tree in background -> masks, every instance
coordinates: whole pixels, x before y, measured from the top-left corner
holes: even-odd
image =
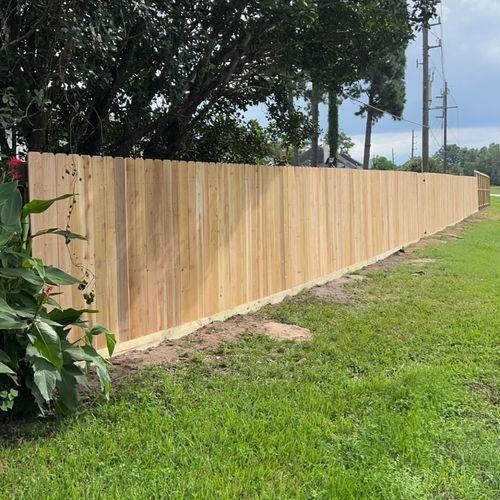
[[[366,91],[368,98],[368,105],[362,106],[357,114],[366,115],[366,125],[363,169],[369,169],[370,159],[372,129],[374,125],[384,114],[382,110],[390,112],[396,120],[403,114],[406,99],[405,95],[406,45],[391,53],[386,53],[382,58],[377,60],[369,66],[367,73],[366,80],[367,84]]]
[[[197,135],[193,143],[194,150],[189,152],[191,157],[202,158],[208,162],[240,163],[257,164],[271,156],[272,151],[270,138],[265,129],[255,120],[245,122],[240,119],[219,115],[213,120],[205,124],[197,130]]]
[[[422,170],[422,161],[421,157],[416,156],[406,162],[400,167],[402,171],[421,172]],[[429,171],[433,173],[442,173],[443,171],[442,159],[435,156],[430,158],[429,159]]]
[[[41,1],[12,0],[0,3],[0,147],[4,154],[12,153],[17,142],[34,151],[75,152],[83,154],[139,155],[168,158],[191,158],[204,148],[194,143],[203,137],[206,127],[221,116],[235,120],[246,107],[260,103],[273,103],[272,117],[288,138],[298,142],[302,136],[291,129],[292,124],[305,131],[305,119],[289,121],[282,117],[294,116],[292,96],[301,90],[304,82],[315,82],[320,96],[322,87],[340,95],[344,87],[360,79],[366,66],[376,52],[403,45],[411,35],[411,26],[419,17],[432,15],[433,0],[419,0],[400,18],[390,6],[397,0],[347,0],[343,2],[300,0],[268,2],[261,0],[108,0],[47,0]]]
[[[371,164],[371,169],[378,170],[398,170],[398,166],[390,160],[387,158],[383,156],[375,156],[372,161]]]
[[[378,0],[335,2],[328,0],[322,0],[317,3],[317,15],[316,22],[311,24],[304,46],[305,59],[304,72],[312,83],[311,102],[311,119],[318,124],[318,105],[324,93],[328,93],[329,113],[328,141],[331,149],[330,157],[336,157],[338,144],[338,105],[342,97],[356,92],[356,82],[367,77],[372,66],[381,66],[381,62],[392,58],[404,51],[409,42],[414,36],[413,29],[419,29],[422,22],[428,20],[435,15],[436,0],[424,0],[413,2],[402,0]],[[318,142],[318,134],[315,130],[311,140],[312,157],[311,164],[316,165]]]
[[[473,148],[461,147],[453,144],[448,146],[447,152],[449,172],[458,175],[465,175],[472,176],[475,170],[480,171],[490,176],[492,185],[500,185],[500,145],[493,143],[486,147],[479,148]],[[438,161],[442,161],[442,149],[434,155],[434,159]]]
[[[350,151],[354,146],[355,145],[351,137],[350,137],[342,131],[340,131],[339,136],[339,152],[340,154],[349,155]]]

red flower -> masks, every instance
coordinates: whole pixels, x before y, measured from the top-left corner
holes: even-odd
[[[13,179],[19,181],[23,179],[21,178],[23,178],[21,173],[19,172],[14,172],[13,175]]]
[[[42,293],[47,299],[51,297],[50,296],[55,287],[52,286],[46,286]]]
[[[23,161],[17,157],[15,156],[14,156],[10,158],[10,159],[7,163],[10,168],[15,169],[19,167],[23,164]]]

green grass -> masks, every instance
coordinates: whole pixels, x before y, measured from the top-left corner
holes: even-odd
[[[366,498],[403,499],[420,498],[500,498],[500,352],[500,199],[494,199],[489,217],[467,228],[462,238],[418,251],[418,256],[436,259],[422,268],[424,275],[415,275],[416,266],[407,262],[388,271],[366,272],[369,278],[358,284],[364,300],[351,304],[326,304],[304,297],[265,309],[263,313],[270,318],[307,327],[314,331],[314,340],[306,344],[281,343],[259,336],[222,346],[219,362],[199,357],[174,369],[153,368],[142,371],[113,395],[111,403],[88,402],[78,417],[19,426],[9,440],[0,444],[0,498],[8,498]]]
[[[491,189],[491,193],[494,194],[500,194],[500,187],[494,186],[492,186]]]

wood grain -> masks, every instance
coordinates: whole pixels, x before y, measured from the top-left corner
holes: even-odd
[[[489,177],[478,172],[472,177],[402,172],[358,171],[337,169],[218,164],[29,153],[30,195],[32,199],[46,199],[71,191],[76,174],[76,204],[73,210],[71,228],[86,235],[89,242],[74,242],[68,247],[54,236],[37,237],[33,249],[34,255],[75,274],[86,268],[95,279],[97,322],[113,328],[120,344],[138,343],[142,337],[201,321],[321,279],[424,237],[464,218],[490,203]],[[33,230],[65,225],[70,202],[60,202],[43,214],[32,217]],[[80,294],[74,289],[63,294],[62,304],[83,306]]]

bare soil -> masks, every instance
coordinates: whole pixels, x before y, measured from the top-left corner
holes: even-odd
[[[236,316],[223,322],[215,322],[200,329],[185,337],[175,340],[166,340],[156,347],[143,351],[136,350],[112,358],[112,379],[116,382],[138,369],[155,364],[170,366],[193,359],[197,355],[202,355],[210,359],[220,359],[219,350],[220,346],[227,342],[239,340],[252,335],[265,335],[280,341],[289,340],[299,342],[312,340],[313,336],[310,330],[294,325],[289,325],[267,320],[256,315],[251,314],[244,316]]]

